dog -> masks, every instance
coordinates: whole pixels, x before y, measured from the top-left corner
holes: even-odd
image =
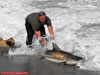
[[[10,48],[13,48],[15,44],[15,42],[13,38],[10,38],[6,40],[3,40],[2,36],[1,38],[0,36],[0,55],[3,55],[8,54]]]

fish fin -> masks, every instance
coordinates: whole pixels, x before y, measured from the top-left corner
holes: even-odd
[[[61,51],[61,49],[54,43],[52,43],[53,47],[53,50]]]

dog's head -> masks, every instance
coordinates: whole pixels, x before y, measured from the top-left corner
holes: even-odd
[[[0,37],[0,41],[2,41],[4,39]]]
[[[13,48],[15,44],[15,42],[13,38],[11,38],[7,40],[6,43],[10,48]]]

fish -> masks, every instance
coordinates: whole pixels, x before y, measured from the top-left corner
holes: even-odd
[[[43,56],[43,58],[49,61],[57,63],[63,63],[67,65],[77,65],[79,61],[83,59],[82,57],[76,56],[70,53],[66,52],[62,50],[54,43],[52,43],[53,47],[53,49],[51,50],[46,50]]]

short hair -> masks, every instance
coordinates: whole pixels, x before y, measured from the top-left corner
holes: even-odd
[[[39,16],[45,15],[46,17],[46,13],[44,11],[40,11],[39,14]]]

